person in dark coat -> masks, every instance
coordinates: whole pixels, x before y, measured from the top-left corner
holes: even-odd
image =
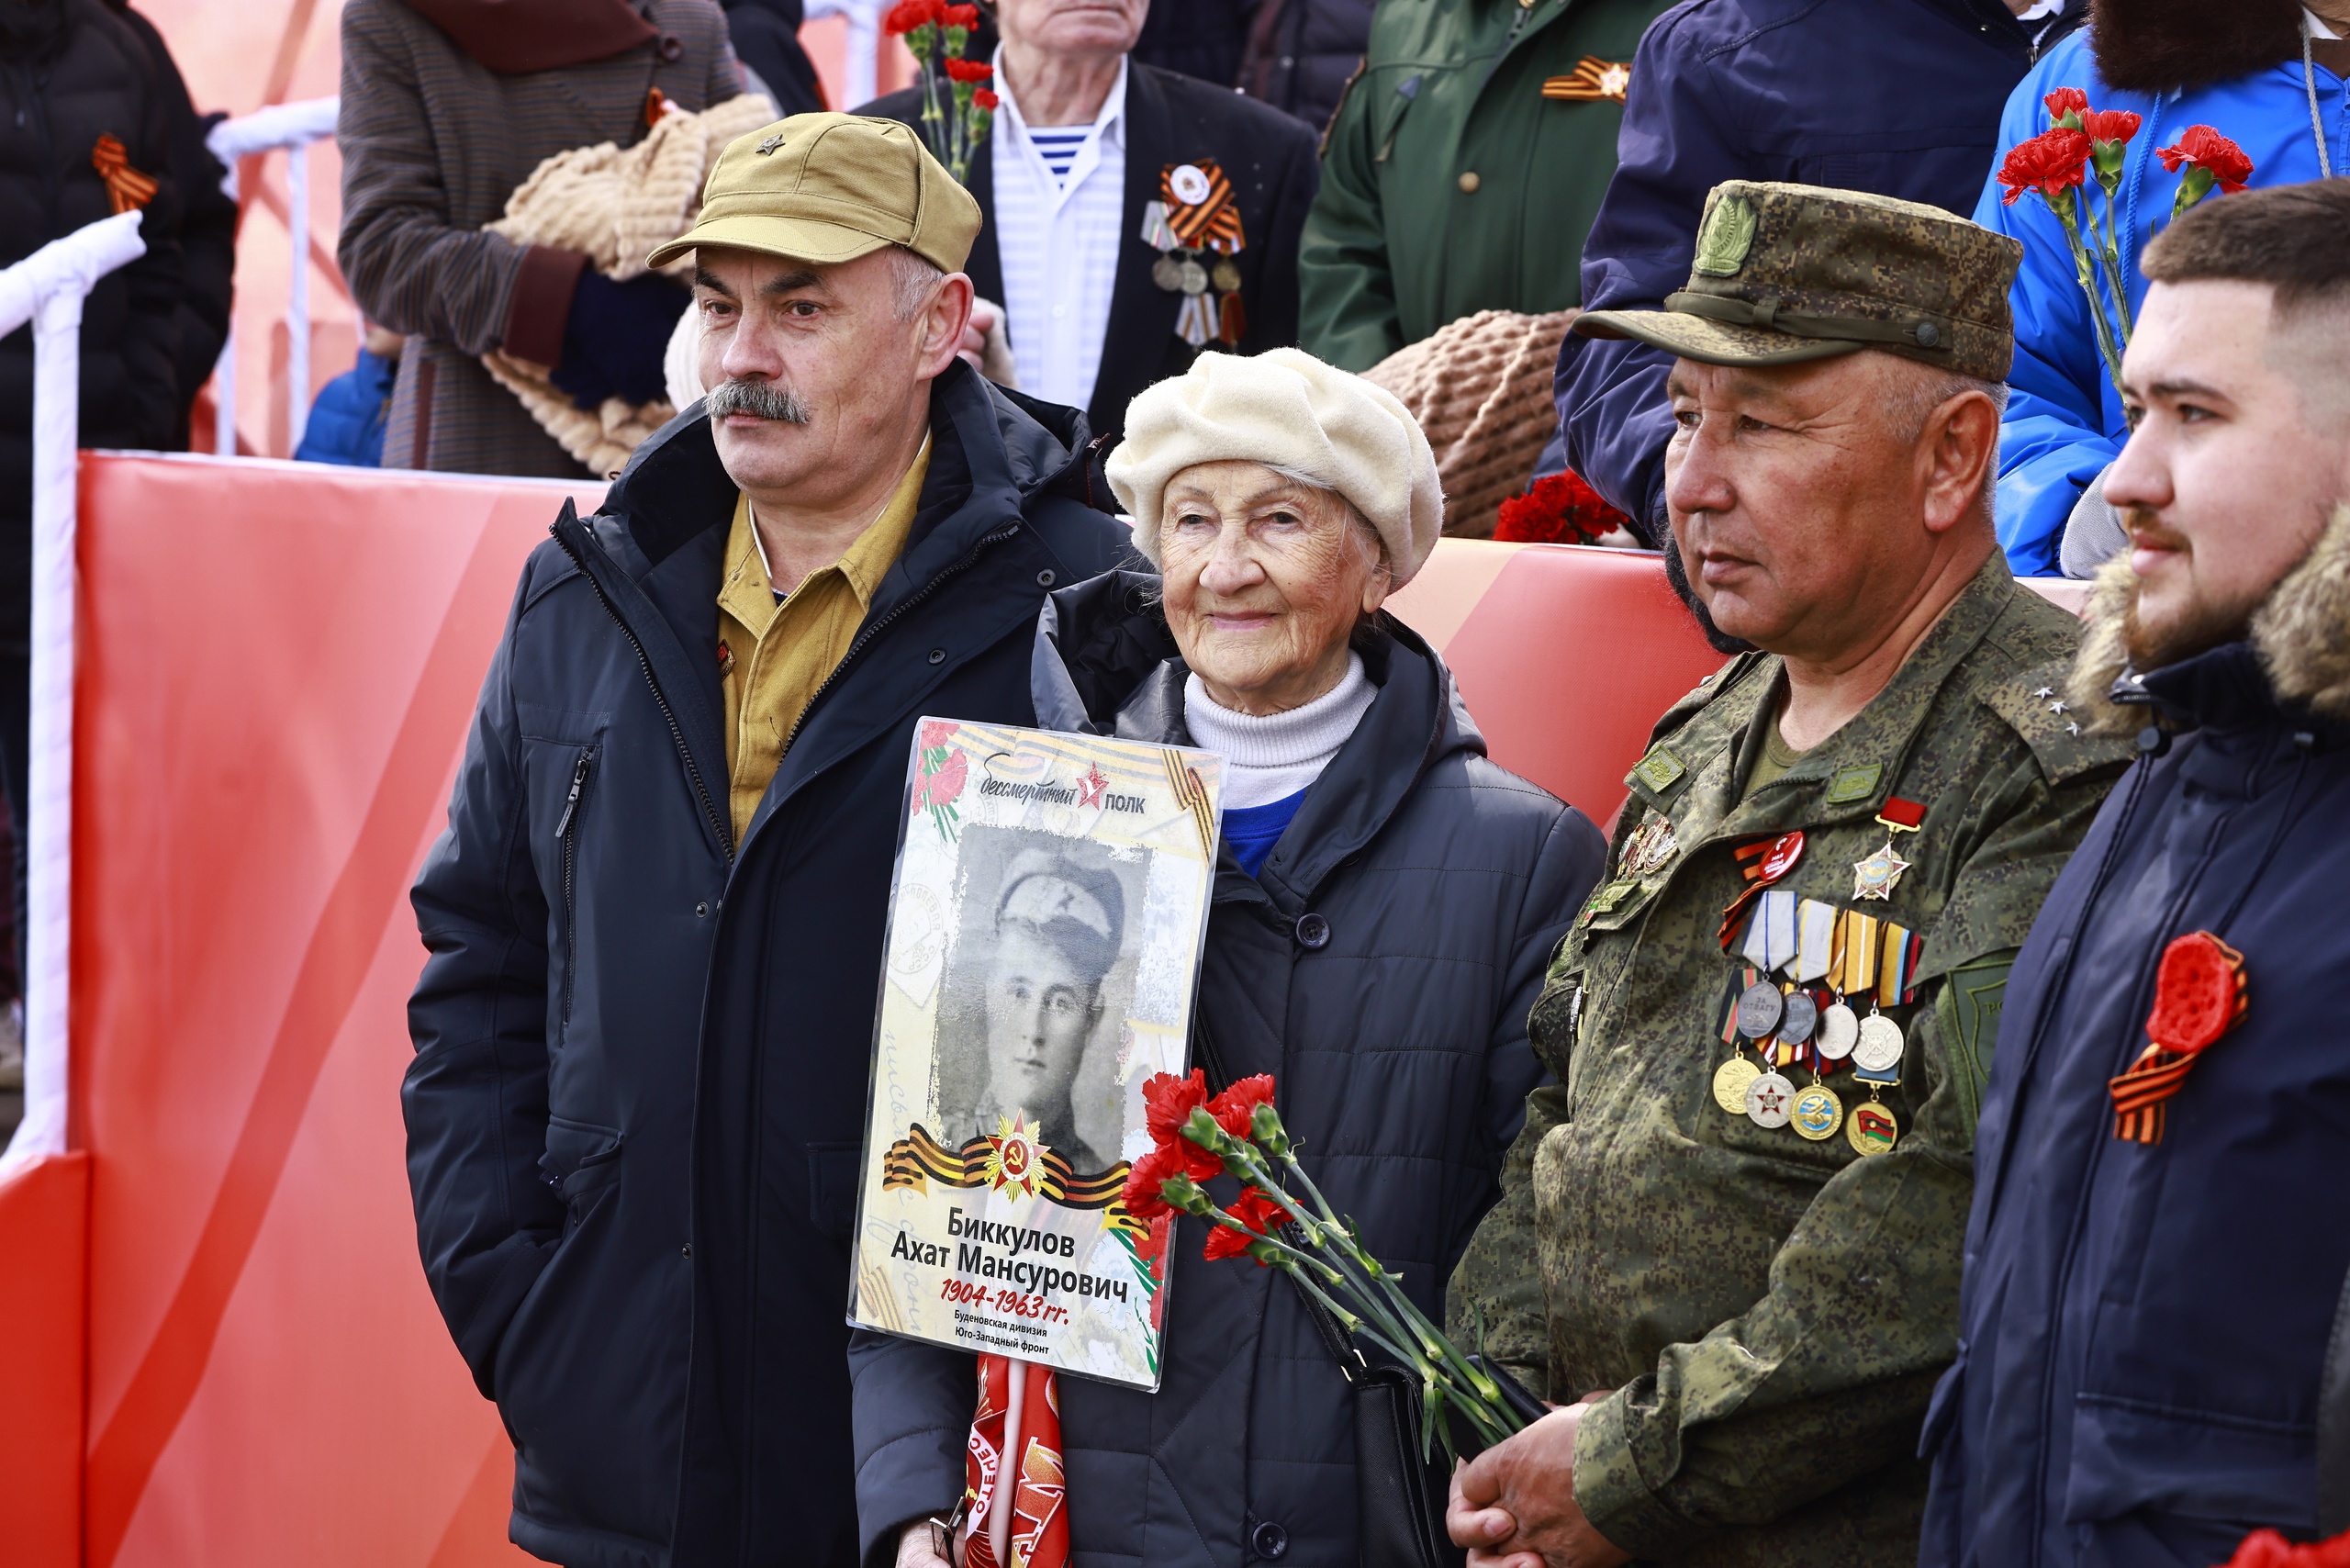
[[[1264,0],[1165,0],[1149,7],[1132,54],[1136,61],[1219,86],[1231,86],[1238,80],[1254,14],[1262,10]]]
[[[818,72],[798,39],[799,30],[804,20],[804,0],[723,0],[732,45],[742,64],[755,73],[780,118],[828,108]]]
[[[2210,1568],[2257,1526],[2302,1540],[2350,1522],[2338,1413],[2323,1417],[2320,1388],[2350,1373],[2337,1306],[2350,1263],[2350,1235],[2328,1206],[2350,1180],[2350,1036],[2340,1020],[2350,971],[2342,902],[2350,875],[2350,179],[2233,194],[2182,215],[2142,253],[2150,286],[2122,366],[2133,432],[2109,474],[2108,499],[2128,518],[2133,548],[2104,567],[2067,691],[2043,694],[2088,731],[2138,736],[2140,753],[2053,888],[2011,973],[1977,1138],[1957,1361],[1937,1388],[1923,1440],[1934,1466],[1921,1561],[1929,1568]]]
[[[1193,1033],[1193,1058],[1220,1080],[1275,1074],[1281,1114],[1316,1184],[1431,1316],[1441,1309],[1445,1277],[1498,1192],[1500,1163],[1540,1075],[1527,1040],[1527,1014],[1547,959],[1598,875],[1605,848],[1586,817],[1491,762],[1442,661],[1419,636],[1377,611],[1388,588],[1410,578],[1434,545],[1441,504],[1427,442],[1391,396],[1295,350],[1248,359],[1213,354],[1137,400],[1109,476],[1164,580],[1122,572],[1051,595],[1038,625],[1035,678],[1037,722],[1049,728],[1214,749],[1227,759],[1223,834]],[[1179,1226],[1161,1385],[1156,1395],[1074,1378],[1058,1380],[1072,1561],[1192,1568],[1279,1560],[1287,1568],[1352,1568],[1358,1560],[1355,1440],[1349,1385],[1292,1289],[1269,1270],[1202,1260],[1202,1223]],[[959,1495],[977,1385],[971,1355],[863,1332],[854,1343],[859,1506],[867,1562],[940,1568],[920,1520]]]
[[[416,1054],[403,1083],[409,1172],[425,1272],[458,1349],[517,1444],[511,1539],[570,1568],[856,1563],[846,1350],[847,1251],[889,890],[914,721],[925,712],[1028,724],[1030,643],[1044,592],[1124,559],[1122,531],[1091,505],[1082,417],[993,389],[955,357],[970,287],[957,270],[978,217],[907,131],[830,114],[786,120],[768,157],[742,147],[720,160],[694,249],[709,395],[639,449],[592,517],[565,510],[527,566],[485,684],[448,818],[412,895],[430,958],[409,1004]],[[794,192],[857,189],[858,208]]]
[[[2086,0],[2065,0],[2061,11],[2022,22],[2018,0],[1684,0],[1648,28],[1632,64],[1615,172],[1583,248],[1581,303],[1588,310],[1659,309],[1686,278],[1707,192],[1727,179],[1788,182],[1868,192],[1971,214],[1986,174],[2006,96],[2034,60],[2086,15]],[[1652,543],[1665,537],[1664,453],[1675,421],[1664,388],[1672,357],[1631,341],[1595,341],[1569,334],[1561,350],[1554,387],[1563,431],[1536,471],[1574,470]]]
[[[1246,354],[1297,342],[1299,236],[1320,177],[1314,135],[1295,120],[1230,90],[1142,62],[1130,55],[1147,7],[1137,0],[1109,7],[1058,0],[1002,0],[993,9],[1002,38],[993,85],[1003,100],[967,175],[984,218],[969,267],[979,299],[1000,307],[1024,392],[1084,407],[1096,433],[1116,436],[1133,397],[1156,381],[1182,373],[1203,348],[1235,348]],[[1225,176],[1242,245],[1225,274],[1215,254],[1172,245],[1173,236],[1146,231],[1147,207],[1169,196],[1220,206],[1226,193],[1205,171]],[[921,93],[912,87],[882,97],[863,110],[920,127]],[[1200,288],[1188,295],[1173,278],[1183,255],[1198,257]],[[1187,303],[1197,298],[1218,308],[1186,337]],[[1013,212],[1017,232],[1003,231],[1005,212]],[[1227,310],[1237,333],[1221,338]]]
[[[1261,0],[1250,20],[1238,78],[1241,90],[1301,119],[1318,134],[1330,124],[1350,80],[1364,63],[1375,6],[1374,0]]]
[[[50,241],[136,207],[146,254],[100,279],[84,303],[79,340],[78,442],[82,447],[167,448],[183,422],[178,376],[185,271],[178,237],[182,197],[173,175],[170,106],[141,36],[97,0],[6,0],[0,4],[0,267],[15,263]],[[17,846],[25,841],[29,657],[34,347],[30,324],[0,339],[0,764]],[[16,874],[18,947],[22,945],[23,861],[18,851]]]
[[[169,129],[168,171],[178,198],[183,274],[178,316],[179,342],[175,356],[178,416],[169,449],[179,450],[190,446],[190,414],[195,398],[212,375],[230,327],[239,204],[223,188],[227,172],[207,145],[206,137],[226,114],[198,115],[165,40],[149,19],[121,0],[106,0],[111,9],[144,43],[153,70],[156,91],[164,100]]]

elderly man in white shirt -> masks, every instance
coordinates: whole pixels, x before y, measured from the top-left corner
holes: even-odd
[[[1158,379],[1183,372],[1202,348],[1253,353],[1295,342],[1297,239],[1319,177],[1314,138],[1300,123],[1234,92],[1130,60],[1149,0],[999,0],[992,9],[1000,39],[992,85],[1000,99],[991,131],[969,174],[985,222],[968,265],[982,301],[965,347],[977,364],[991,319],[1008,337],[1013,381],[1024,395],[1086,409],[1092,431],[1115,434],[1134,395]],[[919,94],[908,88],[864,110],[920,125]]]

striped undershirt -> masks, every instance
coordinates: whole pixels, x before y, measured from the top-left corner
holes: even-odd
[[[1079,150],[1091,131],[1091,126],[1028,128],[1029,140],[1058,183],[1065,185],[1071,167]]]

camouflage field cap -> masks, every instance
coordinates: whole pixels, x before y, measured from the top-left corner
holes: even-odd
[[[822,111],[794,116],[734,140],[725,148],[709,174],[699,216],[691,230],[653,251],[645,264],[655,268],[699,246],[740,248],[816,263],[843,263],[894,242],[952,274],[963,267],[982,220],[979,206],[908,127],[895,120]]]
[[[2014,340],[2008,292],[2023,252],[2019,242],[1935,207],[1869,194],[1789,184],[1731,181],[1717,185],[1707,199],[1687,288],[1667,297],[1665,311],[1586,310],[1572,330],[1591,337],[1632,338],[1688,359],[1719,364],[1781,365],[1874,348],[1987,381],[2006,380]]]

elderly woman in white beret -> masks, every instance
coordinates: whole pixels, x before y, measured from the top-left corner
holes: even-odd
[[[1603,838],[1582,814],[1492,763],[1439,656],[1381,606],[1424,565],[1439,533],[1442,498],[1428,442],[1392,395],[1299,351],[1282,349],[1247,358],[1213,353],[1135,398],[1107,475],[1159,577],[1115,572],[1055,593],[1043,612],[1034,680],[1040,725],[1209,748],[1227,761],[1224,858],[1214,891],[1193,1057],[1216,1083],[1259,1072],[1278,1075],[1281,1111],[1315,1182],[1431,1316],[1440,1316],[1445,1280],[1498,1189],[1500,1168],[1540,1076],[1526,1027],[1550,956],[1603,867]],[[1353,1396],[1338,1362],[1283,1275],[1243,1263],[1203,1264],[1200,1222],[1184,1219],[1178,1239],[1161,1389],[1154,1395],[1071,1378],[1058,1381],[1074,1561],[1226,1568],[1248,1562],[1354,1568],[1360,1532]],[[859,1511],[870,1561],[935,1566],[923,1519],[960,1495],[975,1383],[968,1356],[867,1336],[853,1348]]]

